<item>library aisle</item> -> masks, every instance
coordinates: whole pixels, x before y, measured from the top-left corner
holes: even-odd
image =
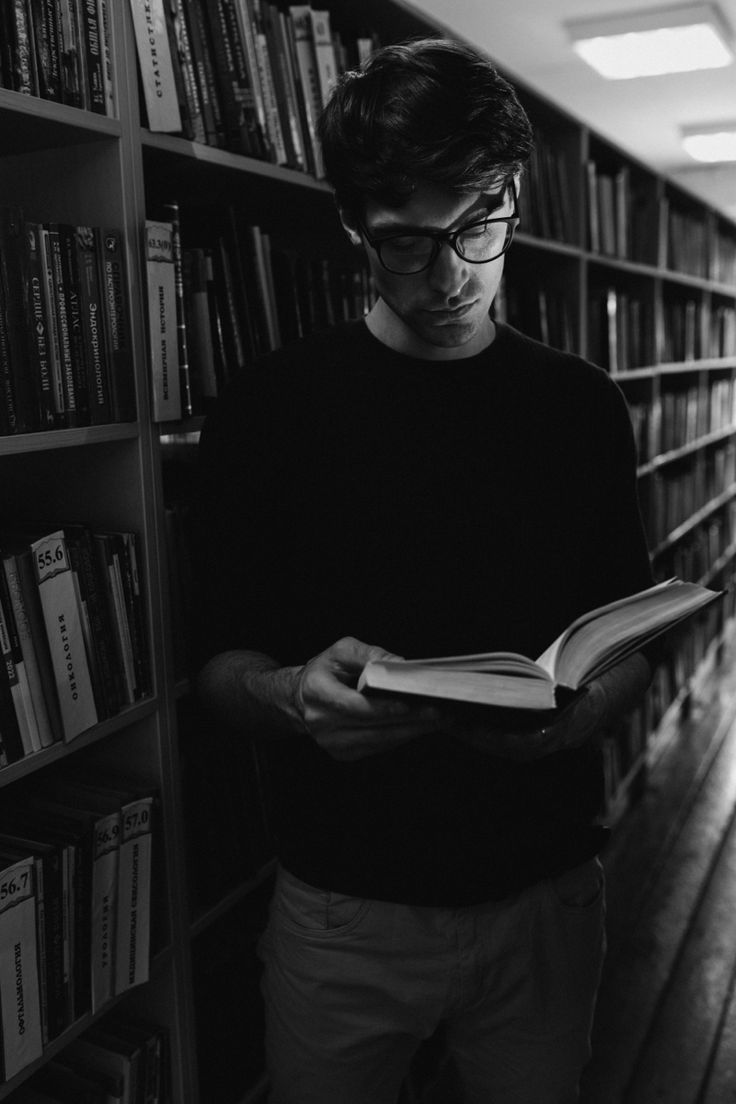
[[[733,932],[736,909],[736,644],[730,643],[710,678],[694,689],[688,718],[652,765],[639,800],[615,830],[611,846],[604,857],[608,881],[608,952],[594,1030],[593,1059],[584,1077],[580,1104],[733,1104],[736,1100],[736,939]]]

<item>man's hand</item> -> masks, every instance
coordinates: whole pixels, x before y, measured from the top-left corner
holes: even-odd
[[[467,709],[443,709],[440,724],[462,741],[487,754],[511,759],[518,762],[528,762],[561,751],[579,747],[593,739],[610,723],[632,708],[646,688],[651,677],[650,666],[641,653],[629,657],[588,685],[586,690],[561,711],[553,722],[546,726],[535,724],[533,718],[514,729],[495,729],[488,713],[484,719],[482,706],[473,706]]]
[[[319,746],[334,758],[342,760],[353,760],[390,750],[437,729],[438,720],[436,708],[423,702],[378,695],[364,695],[356,690],[359,675],[368,660],[398,658],[382,648],[366,644],[352,637],[345,637],[295,671],[294,703],[303,725]]]

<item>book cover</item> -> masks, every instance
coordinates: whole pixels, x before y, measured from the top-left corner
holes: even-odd
[[[54,672],[65,737],[68,742],[98,722],[90,669],[85,646],[81,612],[70,560],[63,530],[57,530],[31,543],[31,548]]]
[[[0,854],[0,994],[0,1013],[2,1025],[3,1067],[4,1080],[9,1080],[29,1064],[41,1056],[43,1048],[39,988],[34,881],[34,862],[32,856],[10,862]]]
[[[181,416],[181,398],[177,333],[176,282],[173,247],[173,231],[171,223],[147,219],[145,226],[145,249],[148,297],[149,353],[152,393],[153,417],[155,421],[178,420]]]
[[[358,689],[390,691],[485,704],[518,710],[553,710],[567,698],[626,657],[722,597],[723,593],[673,578],[638,593],[590,611],[575,620],[545,651],[536,661],[516,653],[502,652],[421,660],[379,660],[368,663],[360,676]]]
[[[163,0],[130,0],[139,62],[139,68],[149,130],[156,132],[179,133],[183,129],[170,50]]]

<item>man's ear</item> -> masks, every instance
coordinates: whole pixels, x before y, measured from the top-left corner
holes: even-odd
[[[353,216],[343,208],[337,208],[341,223],[351,243],[355,246],[362,246],[362,238],[356,224]]]

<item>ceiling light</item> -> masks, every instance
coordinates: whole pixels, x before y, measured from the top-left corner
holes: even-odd
[[[689,127],[682,129],[682,140],[685,150],[696,160],[703,162],[714,163],[730,161],[736,161],[736,121],[705,126]]]
[[[697,3],[588,19],[575,20],[565,24],[573,41],[573,47],[580,57],[607,79],[626,79],[727,66],[733,61],[731,35],[718,10],[711,3]]]

